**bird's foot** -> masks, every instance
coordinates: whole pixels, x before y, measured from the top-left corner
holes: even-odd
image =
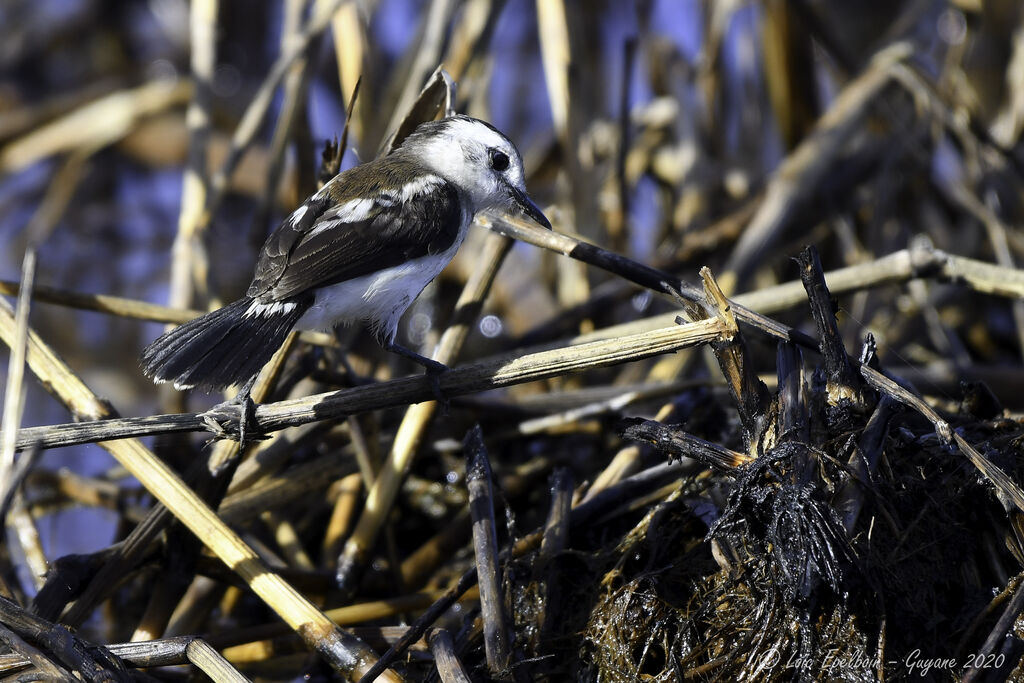
[[[450,406],[450,401],[444,394],[441,389],[440,382],[440,378],[442,374],[448,371],[448,367],[444,364],[439,362],[427,359],[429,362],[424,364],[426,375],[430,381],[432,391],[436,401],[441,405],[443,415],[448,415]]]
[[[385,349],[414,361],[423,367],[431,383],[432,391],[436,400],[442,406],[443,414],[448,415],[449,401],[441,390],[439,377],[449,369],[445,364],[426,357],[394,342],[386,345]]]
[[[249,435],[248,430],[249,426],[255,423],[255,411],[256,405],[248,394],[240,394],[233,398],[216,405],[200,415],[207,428],[219,439],[226,438],[239,440],[239,448],[244,448],[247,441],[259,440],[268,438],[261,434]]]

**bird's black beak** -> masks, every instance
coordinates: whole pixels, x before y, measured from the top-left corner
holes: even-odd
[[[525,215],[533,220],[540,225],[550,230],[553,229],[549,221],[533,201],[521,190],[507,183],[508,190],[515,204]]]

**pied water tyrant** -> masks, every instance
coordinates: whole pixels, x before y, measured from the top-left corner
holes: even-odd
[[[516,209],[548,229],[550,222],[526,194],[522,158],[515,146],[489,123],[461,115],[419,125],[391,154],[339,173],[291,214],[268,238],[260,253],[254,277],[245,297],[164,333],[142,352],[144,373],[157,382],[169,382],[179,389],[198,387],[213,391],[240,384],[239,396],[207,413],[214,419],[238,418],[242,440],[251,405],[249,394],[257,374],[293,329],[330,331],[342,324],[362,323],[374,333],[382,347],[420,363],[431,378],[435,393],[440,395],[437,377],[446,367],[395,342],[399,320],[418,295],[454,257],[476,212],[491,208]]]

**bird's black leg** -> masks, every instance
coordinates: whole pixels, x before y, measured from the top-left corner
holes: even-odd
[[[424,367],[427,375],[431,382],[431,387],[435,397],[447,410],[448,401],[441,391],[439,379],[440,375],[449,369],[442,363],[425,357],[405,347],[394,342],[384,344],[384,348],[389,351],[405,357]]]
[[[220,423],[224,422],[229,423],[234,420],[238,420],[238,437],[240,450],[245,447],[247,426],[255,417],[255,404],[252,400],[250,395],[258,374],[258,372],[242,386],[233,398],[216,405],[201,415],[205,424],[219,437],[228,437],[228,433]]]

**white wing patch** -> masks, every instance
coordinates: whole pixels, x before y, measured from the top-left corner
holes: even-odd
[[[293,212],[289,217],[288,222],[293,226],[297,225],[305,214],[309,208],[305,205],[302,205]]]
[[[265,304],[255,300],[243,314],[244,318],[265,316],[270,317],[280,313],[289,313],[296,308],[298,304],[294,302],[277,301]]]
[[[431,190],[442,183],[443,179],[435,175],[423,175],[407,183],[401,188],[400,195],[401,201],[404,203],[409,201],[421,194]]]
[[[405,203],[441,185],[444,181],[441,177],[431,174],[418,177],[402,186],[400,190],[383,190],[375,197],[363,197],[349,200],[330,210],[330,215],[320,220],[307,235],[311,237],[334,228],[339,224],[354,223],[366,220],[378,206],[392,207],[397,203]],[[293,225],[298,221],[297,211],[290,220]]]
[[[330,229],[340,224],[359,222],[369,217],[374,207],[374,200],[369,198],[360,198],[345,202],[332,211],[333,216],[320,220],[307,235],[311,237]]]
[[[374,200],[371,198],[360,198],[345,202],[336,209],[335,214],[338,220],[345,223],[356,222],[366,219],[372,211],[374,206]]]

